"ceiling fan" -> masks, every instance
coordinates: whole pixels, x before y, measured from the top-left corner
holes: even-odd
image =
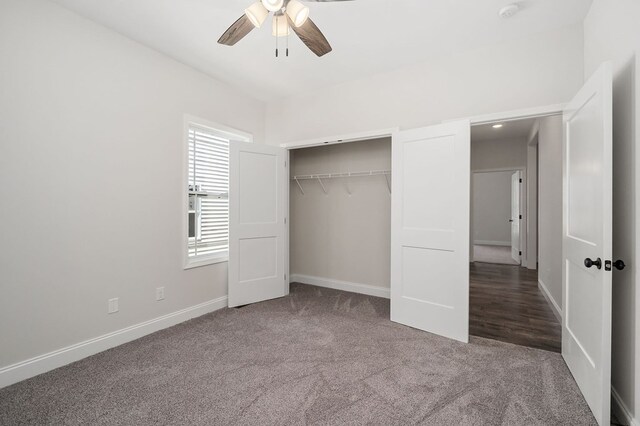
[[[332,48],[323,34],[309,17],[309,8],[298,0],[259,0],[247,8],[244,14],[225,31],[217,42],[231,47],[248,34],[253,28],[260,28],[270,13],[273,13],[272,28],[272,33],[276,38],[286,36],[293,30],[306,46],[319,57],[331,52]],[[351,1],[349,0],[305,0],[311,2]],[[278,50],[276,46],[276,56],[278,56]]]

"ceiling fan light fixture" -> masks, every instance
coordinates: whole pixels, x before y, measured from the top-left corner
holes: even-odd
[[[262,24],[263,24],[269,13],[269,12],[263,5],[260,1],[258,1],[250,6],[249,8],[245,9],[245,14],[247,17],[256,28],[260,28]]]
[[[309,16],[309,8],[303,5],[300,1],[296,0],[291,0],[286,7],[286,13],[296,27],[302,26],[307,20]]]
[[[273,36],[280,37],[288,36],[290,33],[290,27],[285,15],[274,15],[273,19],[272,34]]]
[[[279,53],[278,44],[278,38],[287,37],[285,54],[289,57],[289,43],[288,36],[293,31],[297,36],[316,57],[321,57],[331,52],[332,48],[324,35],[308,15],[308,10],[299,4],[300,0],[252,0],[253,3],[245,11],[218,39],[217,43],[226,46],[234,46],[255,28],[263,26],[270,13],[270,9],[273,10],[272,32],[276,39],[276,46],[275,53],[277,58]],[[306,0],[319,2],[336,1],[348,1],[346,0]],[[290,3],[293,5],[287,10]]]
[[[281,10],[284,5],[284,0],[261,0],[261,1],[263,5],[267,10],[271,12],[275,12]]]

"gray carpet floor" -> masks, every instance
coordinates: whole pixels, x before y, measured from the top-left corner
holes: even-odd
[[[394,425],[419,424],[591,425],[596,423],[559,354],[475,337],[466,345],[390,322],[388,300],[292,283],[291,296],[235,309],[224,309],[162,331],[0,390],[0,425],[88,424],[121,425],[176,424],[214,425],[369,424]]]

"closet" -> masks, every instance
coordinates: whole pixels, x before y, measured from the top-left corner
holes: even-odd
[[[290,150],[289,215],[290,281],[370,294],[389,298],[390,266],[391,192],[391,138],[378,139]]]
[[[290,281],[391,298],[390,320],[462,341],[468,341],[469,183],[469,121],[462,120],[423,128],[382,133],[385,137],[330,144],[317,141],[294,147],[236,142],[230,145],[229,216],[228,306],[233,307],[288,295]]]

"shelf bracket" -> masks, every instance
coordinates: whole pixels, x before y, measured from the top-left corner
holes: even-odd
[[[386,181],[389,193],[391,196],[391,188],[389,174],[385,174],[384,176],[385,176]]]
[[[298,179],[294,178],[294,179],[298,186],[303,196],[304,194],[305,196],[305,193],[301,184]]]
[[[327,194],[326,188],[325,187],[320,177],[317,178],[317,179],[320,184],[322,188],[324,193]]]

